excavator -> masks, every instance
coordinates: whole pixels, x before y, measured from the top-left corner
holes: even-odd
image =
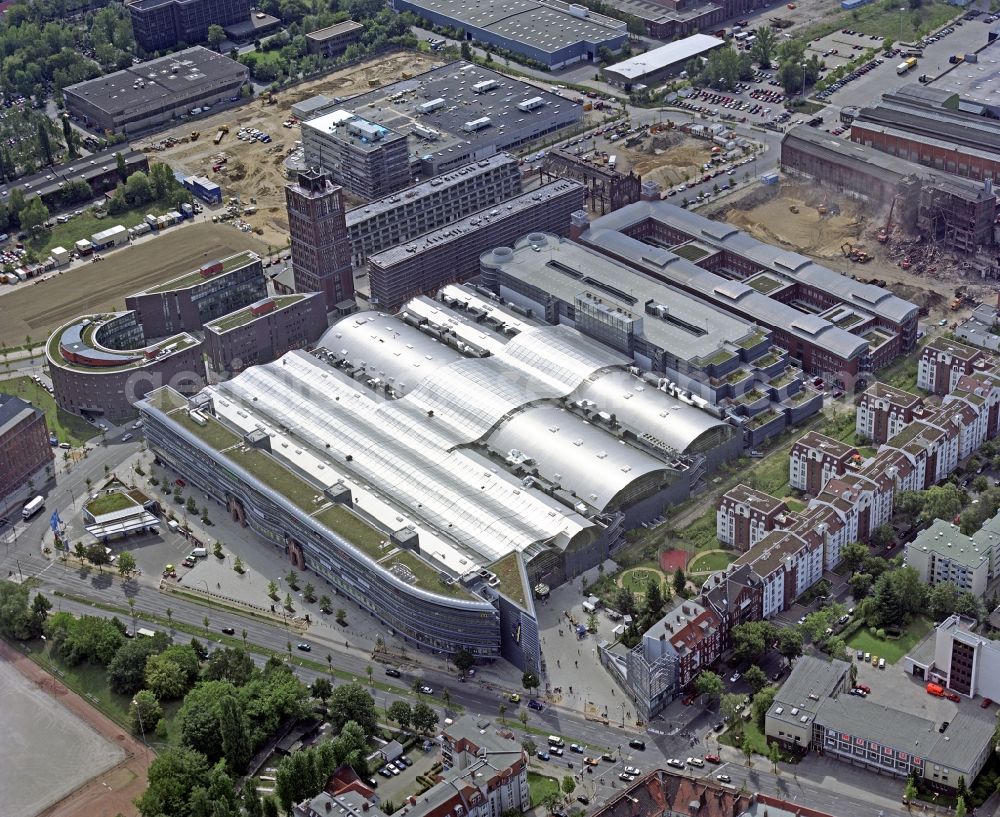
[[[846,242],[842,245],[841,249],[845,257],[854,262],[859,263],[868,263],[873,258],[865,251],[864,247],[853,245],[849,242]]]

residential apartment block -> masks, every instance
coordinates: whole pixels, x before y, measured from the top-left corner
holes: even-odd
[[[884,443],[899,432],[915,419],[916,414],[923,404],[921,397],[876,381],[864,391],[857,405],[856,418],[856,433],[878,444]]]
[[[740,551],[744,552],[755,546],[768,533],[778,527],[784,527],[790,520],[786,503],[764,492],[753,489],[743,484],[739,484],[728,491],[721,497],[717,511],[717,534],[719,542]]]
[[[353,266],[362,266],[370,255],[403,243],[479,211],[491,208],[522,193],[522,177],[518,160],[509,154],[499,153],[346,211],[346,220]]]
[[[828,480],[844,475],[850,466],[857,461],[860,455],[854,447],[816,432],[809,432],[794,443],[790,453],[789,483],[791,487],[814,495],[820,492]]]
[[[917,387],[942,396],[953,390],[962,376],[970,375],[987,368],[989,356],[986,352],[950,339],[938,337],[927,344],[922,350],[918,362],[918,370]]]
[[[963,534],[957,526],[946,520],[938,519],[906,546],[906,564],[916,569],[923,582],[932,585],[944,582],[952,582],[959,588],[980,597],[986,592],[987,586],[1000,572],[1000,513],[970,536]]]

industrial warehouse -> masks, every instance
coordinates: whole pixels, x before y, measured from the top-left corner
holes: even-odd
[[[466,286],[450,285],[435,299],[415,297],[394,317],[368,312],[345,317],[328,330],[312,354],[291,352],[273,364],[257,366],[188,400],[169,388],[157,391],[140,404],[147,440],[159,458],[292,558],[373,614],[416,647],[450,655],[463,648],[483,659],[506,658],[521,668],[542,666],[530,587],[558,584],[600,563],[624,541],[624,531],[661,515],[666,505],[684,499],[718,449],[739,450],[731,425],[670,395],[629,368],[633,361],[565,326],[538,326]]]
[[[430,178],[502,151],[516,149],[582,121],[582,107],[565,98],[491,70],[459,60],[346,100],[315,98],[296,105],[292,112],[303,117],[302,136],[306,166],[327,169],[335,182],[365,198],[378,198],[408,185],[416,178]],[[379,185],[369,181],[377,176]]]

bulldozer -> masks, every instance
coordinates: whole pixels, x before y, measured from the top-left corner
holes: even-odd
[[[190,135],[191,142],[192,141],[196,141],[199,137],[201,132],[197,131],[192,131]]]

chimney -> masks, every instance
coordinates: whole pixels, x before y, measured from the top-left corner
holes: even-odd
[[[329,813],[332,809],[332,802],[329,800],[327,800],[324,805],[325,805],[325,811]]]
[[[366,800],[362,802],[362,811],[366,813],[369,809],[369,804],[367,800]]]
[[[992,195],[992,178],[987,176],[984,180],[984,191],[986,196],[988,197]]]
[[[589,226],[589,222],[587,214],[585,210],[579,210],[570,214],[570,229],[569,236],[571,240],[578,241],[582,233],[587,230]]]

